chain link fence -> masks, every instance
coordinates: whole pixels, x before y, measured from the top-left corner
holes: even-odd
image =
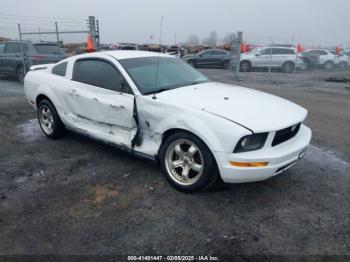
[[[4,16],[0,16],[4,23],[8,23],[5,28],[0,23],[0,28],[2,35],[0,35],[0,85],[22,86],[25,75],[33,65],[55,63],[67,57],[86,52],[86,43],[88,35],[93,36],[94,45],[96,48],[99,43],[99,34],[98,21],[92,15],[87,19],[78,19],[62,18],[57,22],[53,20],[54,18],[5,16]]]

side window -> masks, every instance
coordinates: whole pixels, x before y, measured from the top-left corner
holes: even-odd
[[[213,51],[204,51],[201,53],[199,53],[203,56],[211,56],[213,53]]]
[[[285,55],[290,54],[295,54],[295,51],[293,49],[285,48],[281,48],[280,54],[287,54]]]
[[[213,55],[223,55],[227,54],[223,51],[216,50],[212,52],[215,54]]]
[[[64,76],[66,75],[67,63],[68,62],[63,62],[65,63],[61,63],[57,65],[52,68],[52,74],[54,74],[60,76]]]
[[[320,53],[319,51],[320,55],[325,55],[329,54],[325,51],[320,51]]]
[[[4,53],[5,46],[4,42],[2,45],[0,42],[0,54]]]
[[[73,78],[72,80],[91,85],[115,91],[121,91],[122,89],[121,80],[122,78],[120,73],[116,69],[113,65],[105,61],[97,59],[85,59],[76,61],[74,66],[73,73]]]
[[[21,48],[19,43],[13,43],[9,42],[11,43],[7,43],[5,49],[5,53],[21,53]]]
[[[277,48],[273,48],[272,50],[272,54],[275,55],[283,54],[283,49]]]
[[[267,48],[265,49],[264,49],[260,51],[260,55],[270,55],[271,51],[271,48]]]

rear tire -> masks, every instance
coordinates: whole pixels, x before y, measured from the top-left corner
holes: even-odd
[[[251,63],[248,61],[244,61],[240,62],[240,71],[243,72],[250,72],[251,70]]]
[[[332,70],[334,67],[334,63],[332,61],[328,61],[324,64],[324,68],[327,70]]]
[[[285,73],[293,73],[295,70],[295,64],[292,62],[285,62],[282,67],[282,71]]]
[[[218,169],[214,158],[210,150],[203,141],[191,133],[185,132],[178,132],[170,135],[163,143],[159,152],[161,170],[168,182],[178,190],[189,193],[207,189],[213,186],[219,177]]]
[[[49,100],[45,99],[44,99],[39,102],[38,106],[37,115],[40,127],[44,134],[48,137],[52,139],[54,139],[62,137],[64,133],[64,126],[54,106]]]

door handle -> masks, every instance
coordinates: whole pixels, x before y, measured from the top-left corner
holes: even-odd
[[[69,95],[74,96],[79,96],[76,90],[74,88],[70,93],[69,91]]]
[[[113,104],[110,104],[110,107],[115,110],[120,110],[126,108],[122,105],[118,106]]]

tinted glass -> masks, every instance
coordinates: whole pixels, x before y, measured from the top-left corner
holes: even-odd
[[[0,44],[0,54],[3,53],[4,53],[5,45],[6,44]]]
[[[137,86],[142,94],[147,94],[181,87],[205,82],[209,80],[195,69],[180,59],[164,57],[145,57],[141,58],[134,58],[118,60],[126,70]]]
[[[6,44],[5,53],[21,53],[21,48],[19,43],[8,43]]]
[[[214,50],[216,51],[213,51],[214,55],[226,55],[226,52],[218,50]]]
[[[262,55],[270,55],[271,53],[271,48],[268,48],[264,49],[259,52],[261,56]]]
[[[213,51],[204,51],[198,54],[201,54],[199,55],[205,56],[209,56],[213,54]]]
[[[281,48],[273,48],[273,54],[280,55],[295,54],[295,51],[293,49]]]
[[[63,76],[67,75],[66,74],[67,62],[63,62],[65,63],[61,63],[57,65],[52,68],[52,73],[56,75]]]
[[[35,44],[34,47],[36,51],[40,54],[61,54],[63,53],[61,49],[56,45],[48,44]]]
[[[79,60],[75,62],[73,73],[73,80],[95,86],[111,90],[117,91],[121,91],[121,76],[120,74],[113,65],[107,62],[102,60],[92,59],[86,60]]]

